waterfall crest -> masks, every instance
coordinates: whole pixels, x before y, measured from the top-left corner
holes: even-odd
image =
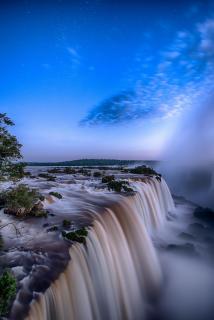
[[[162,224],[166,218],[168,213],[174,206],[171,195],[164,180],[160,182],[153,178],[149,178],[142,182],[133,182],[132,186],[137,192],[135,196],[121,196],[121,201],[109,208],[104,208],[102,213],[93,212],[94,219],[93,226],[89,230],[85,245],[81,244],[76,244],[71,247],[70,254],[71,259],[64,273],[42,294],[38,300],[32,302],[27,320],[108,320],[142,319],[145,313],[149,297],[158,290],[161,282],[161,272],[156,253],[149,235],[150,230],[156,228]]]

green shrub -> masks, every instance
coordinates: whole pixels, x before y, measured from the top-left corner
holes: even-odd
[[[59,199],[62,199],[63,198],[61,194],[57,192],[52,192],[54,191],[50,192],[49,191],[49,195],[51,195]]]
[[[30,189],[25,185],[21,184],[17,186],[17,187],[5,192],[5,207],[12,210],[13,209],[24,208],[28,211],[30,211],[31,210],[33,205],[38,201],[40,196],[36,189]]]
[[[130,173],[137,174],[156,174],[154,175],[158,174],[151,168],[144,165],[140,166],[139,166],[129,170]]]
[[[65,221],[64,219],[62,223],[63,227],[68,228],[71,226],[71,221],[65,219]]]
[[[8,309],[12,300],[15,296],[17,287],[16,280],[10,271],[4,271],[0,278],[0,315],[2,316],[7,314],[8,313]]]
[[[115,180],[115,179],[114,175],[110,175],[108,176],[104,176],[102,179],[102,183],[108,183],[114,180]]]
[[[43,206],[41,202],[40,203],[40,198],[41,196],[38,191],[34,189],[30,189],[30,188],[23,184],[21,184],[16,187],[12,189],[10,189],[6,191],[1,194],[1,198],[4,203],[3,207],[5,208],[5,213],[10,214],[12,214],[21,217],[28,215],[36,216],[37,217],[46,216],[47,214],[45,210],[43,210]]]
[[[135,168],[129,170],[130,173],[135,174],[142,174],[155,176],[155,177],[160,183],[161,179],[161,174],[157,173],[153,168],[148,167],[144,165],[140,166],[139,166]]]
[[[85,238],[88,234],[88,230],[87,232],[86,228],[82,228],[80,229],[79,229],[75,231],[67,232],[63,231],[62,234],[62,236],[69,240],[76,242],[83,243],[85,244],[86,241]]]
[[[25,164],[21,162],[20,163],[16,163],[10,164],[10,179],[14,181],[19,180],[23,178],[24,178],[25,175],[24,170]]]
[[[75,231],[78,236],[82,236],[86,237],[88,234],[88,232],[86,228],[82,228],[80,229]]]

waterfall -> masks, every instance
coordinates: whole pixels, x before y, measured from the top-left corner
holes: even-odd
[[[156,253],[149,235],[149,231],[161,225],[166,218],[169,211],[173,209],[173,201],[164,179],[160,182],[153,178],[148,178],[143,181],[133,182],[132,186],[137,192],[135,196],[121,196],[121,201],[108,208],[104,208],[102,213],[93,212],[94,218],[93,226],[89,230],[85,245],[77,243],[70,248],[70,255],[71,259],[66,269],[52,285],[37,300],[32,302],[27,320],[110,320],[133,320],[143,319],[147,309],[149,300],[157,291],[161,283],[161,271]]]

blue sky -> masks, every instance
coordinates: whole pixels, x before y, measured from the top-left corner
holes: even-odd
[[[211,1],[89,1],[0,1],[0,35],[1,39],[0,64],[1,75],[0,80],[0,112],[6,112],[16,123],[13,131],[22,143],[24,159],[35,161],[51,161],[84,158],[153,159],[161,159],[183,117],[194,115],[213,90],[214,45],[214,7]]]

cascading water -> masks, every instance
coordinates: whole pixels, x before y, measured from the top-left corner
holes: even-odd
[[[109,208],[104,208],[103,213],[91,212],[94,218],[93,227],[89,228],[86,244],[76,244],[71,247],[70,252],[71,259],[65,271],[37,300],[32,302],[27,320],[99,320],[109,320],[142,319],[146,311],[149,298],[158,291],[161,281],[161,272],[156,253],[149,235],[150,230],[156,228],[162,224],[166,218],[169,211],[173,210],[174,206],[172,198],[164,180],[159,181],[154,178],[148,178],[141,182],[133,182],[132,186],[137,192],[135,196],[121,196],[121,200]]]

